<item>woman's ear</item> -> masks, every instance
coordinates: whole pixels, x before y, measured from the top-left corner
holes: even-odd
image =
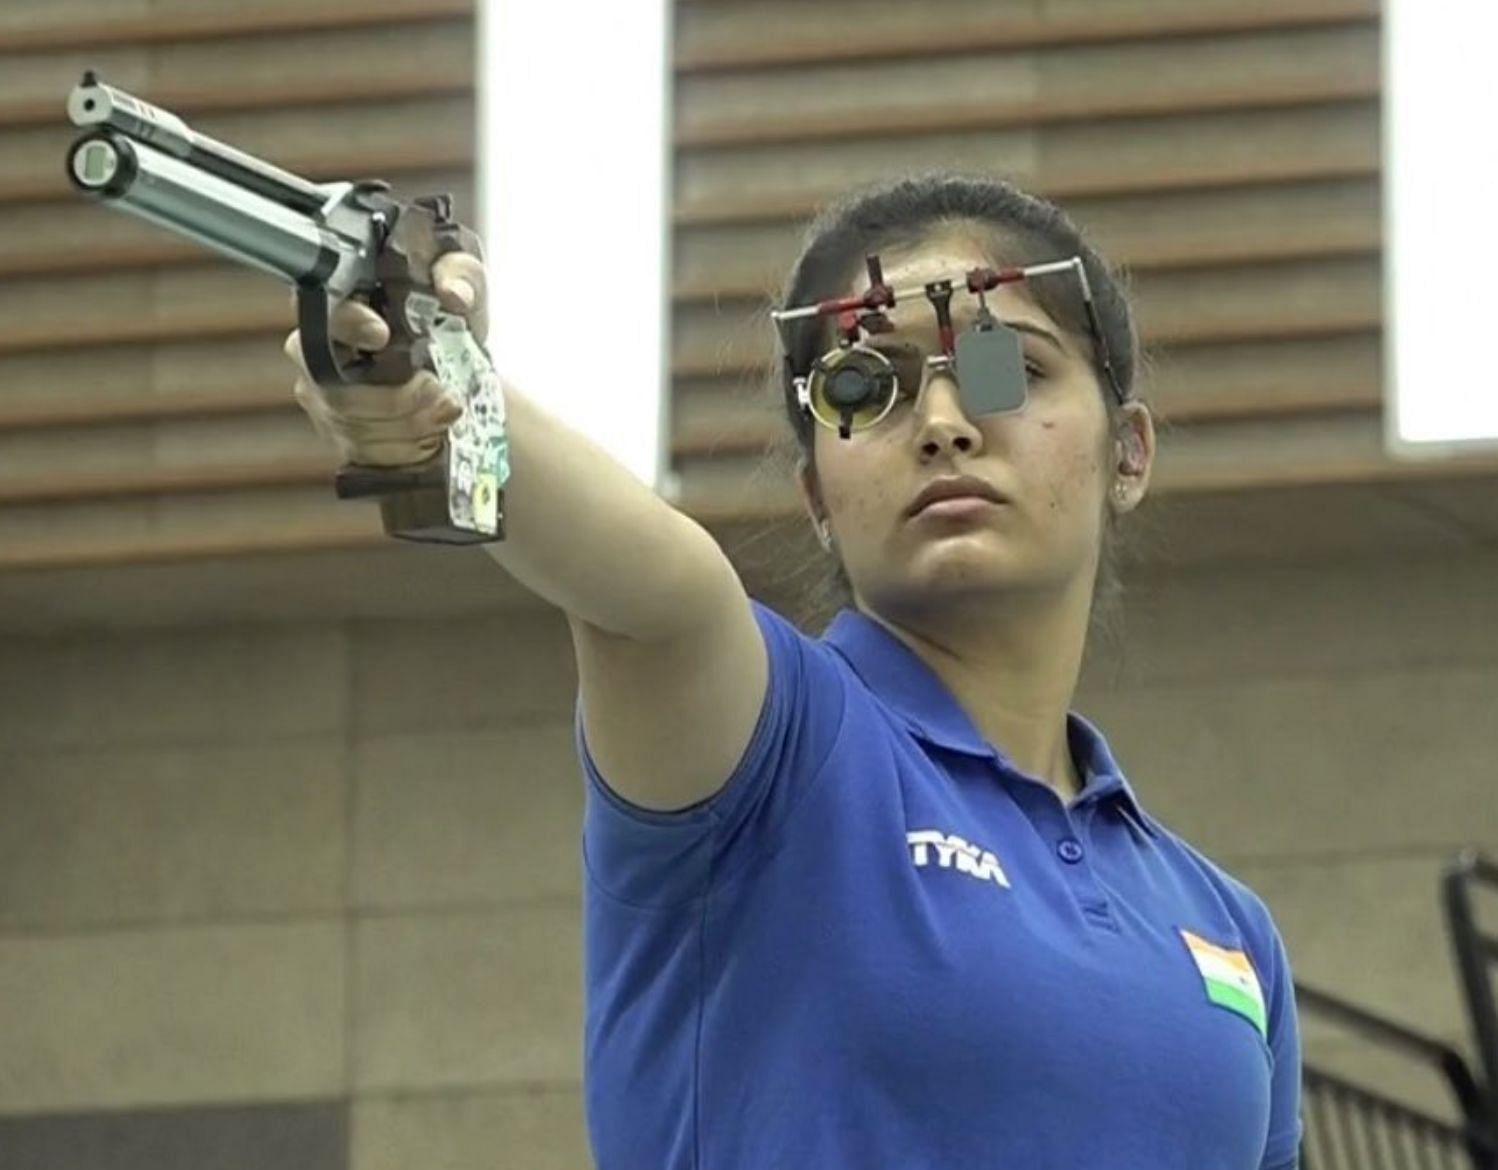
[[[1115,455],[1114,480],[1110,490],[1110,502],[1118,511],[1128,511],[1136,507],[1147,491],[1156,449],[1156,440],[1152,415],[1147,406],[1138,401],[1124,404],[1121,420],[1116,424],[1114,447]]]

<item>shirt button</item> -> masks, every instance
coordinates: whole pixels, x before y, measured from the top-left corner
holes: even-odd
[[[1083,858],[1084,852],[1080,843],[1073,838],[1062,839],[1057,848],[1058,854],[1064,862],[1075,864]]]

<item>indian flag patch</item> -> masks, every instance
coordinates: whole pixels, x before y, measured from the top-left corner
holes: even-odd
[[[1242,951],[1220,947],[1183,928],[1179,930],[1201,974],[1209,1000],[1247,1018],[1267,1040],[1267,1015],[1262,990],[1247,955]]]

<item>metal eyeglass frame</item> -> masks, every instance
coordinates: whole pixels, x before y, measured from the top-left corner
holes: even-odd
[[[903,299],[923,294],[935,310],[942,353],[925,357],[918,395],[936,372],[957,372],[957,339],[949,308],[956,282],[950,278],[897,290],[885,282],[878,254],[865,257],[870,286],[860,295],[828,299],[811,304],[771,312],[778,329],[787,322],[810,317],[837,317],[838,346],[819,357],[805,375],[794,372],[782,328],[787,374],[803,413],[848,440],[853,430],[870,430],[886,417],[898,399],[897,387],[883,386],[885,402],[878,416],[854,429],[848,421],[852,412],[846,409],[839,424],[822,417],[813,407],[813,394],[832,373],[853,360],[865,367],[864,374],[878,383],[898,381],[894,368],[885,354],[863,343],[865,333],[883,333],[894,329],[885,312]],[[1104,337],[1087,274],[1080,255],[1069,259],[1026,266],[976,267],[965,272],[960,285],[979,299],[979,313],[975,331],[1005,328],[989,311],[983,294],[1001,285],[1026,281],[1034,277],[1069,271],[1075,272],[1081,287],[1085,314],[1097,359],[1119,405],[1127,401]]]

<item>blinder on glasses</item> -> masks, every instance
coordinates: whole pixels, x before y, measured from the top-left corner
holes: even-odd
[[[885,283],[878,255],[865,257],[870,285],[864,293],[771,312],[778,328],[795,319],[836,317],[839,344],[816,360],[805,374],[789,370],[800,408],[819,423],[837,431],[841,439],[876,425],[888,415],[903,392],[917,399],[932,376],[947,373],[955,377],[965,412],[972,416],[1021,410],[1028,398],[1028,378],[1019,335],[990,313],[984,294],[1001,285],[1056,273],[1073,271],[1080,282],[1089,330],[1099,363],[1119,404],[1126,399],[1106,346],[1081,257],[1025,267],[973,268],[965,274],[961,285],[979,301],[973,327],[956,336],[950,310],[955,282],[946,279],[898,290]],[[893,327],[886,314],[899,300],[921,294],[934,306],[942,352],[928,355],[910,346],[882,347],[867,343],[866,336],[889,332]]]

